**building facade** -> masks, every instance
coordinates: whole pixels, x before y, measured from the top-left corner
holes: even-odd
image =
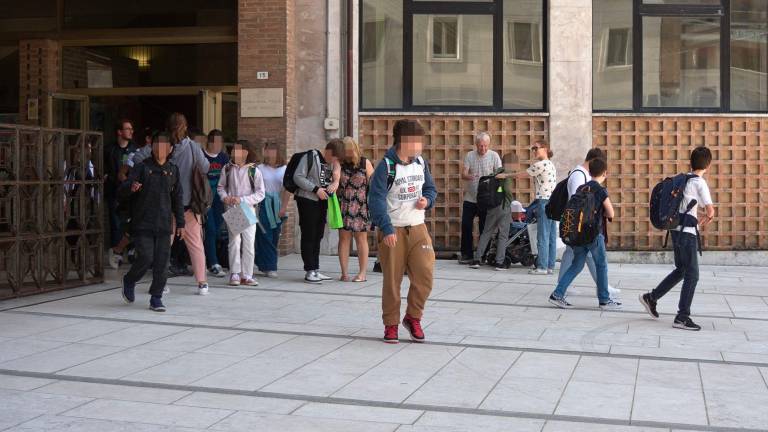
[[[524,163],[530,159],[530,144],[539,137],[550,141],[561,178],[595,145],[607,150],[610,159],[608,185],[618,215],[610,226],[608,244],[612,250],[661,250],[662,235],[650,226],[647,207],[651,187],[664,176],[686,169],[688,152],[696,145],[711,146],[716,160],[708,177],[719,216],[703,237],[705,248],[720,250],[768,249],[768,93],[768,0],[246,0],[125,2],[119,10],[114,3],[83,0],[32,0],[22,3],[2,0],[4,15],[0,20],[0,121],[103,130],[107,146],[117,117],[132,117],[140,127],[160,128],[167,112],[182,111],[201,129],[222,128],[228,139],[273,140],[289,153],[322,146],[329,137],[355,135],[368,156],[377,161],[391,143],[391,126],[400,117],[418,118],[427,129],[425,155],[431,161],[440,196],[429,219],[437,250],[458,251],[462,189],[461,162],[478,130],[492,134],[492,148],[502,153],[515,152]],[[530,181],[517,181],[518,200],[526,204],[532,198]],[[285,235],[283,251],[293,250],[295,236]],[[297,233],[293,212],[286,230]]]

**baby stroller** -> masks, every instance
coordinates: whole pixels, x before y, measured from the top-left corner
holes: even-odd
[[[537,255],[534,254],[531,247],[531,241],[528,228],[529,225],[536,223],[536,217],[530,205],[526,211],[525,221],[513,221],[510,227],[510,236],[505,246],[506,251],[504,265],[507,269],[513,264],[519,263],[524,267],[531,267],[536,263]],[[492,266],[496,265],[495,261],[497,244],[496,238],[493,238],[483,258],[482,262]]]

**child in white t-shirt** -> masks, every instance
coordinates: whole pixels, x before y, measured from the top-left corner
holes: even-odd
[[[690,308],[697,283],[699,278],[698,257],[698,235],[696,226],[690,226],[686,223],[686,227],[680,226],[670,232],[672,238],[674,250],[675,269],[651,292],[640,295],[640,302],[654,319],[659,317],[656,307],[657,301],[671,290],[678,282],[683,281],[678,308],[678,312],[673,324],[675,328],[698,331],[702,328],[690,319]],[[698,204],[688,211],[688,215],[697,221],[699,227],[703,228],[713,220],[715,212],[709,189],[707,184],[703,177],[712,162],[712,155],[709,149],[705,147],[698,147],[692,151],[690,159],[691,165],[691,174],[697,176],[688,180],[684,191],[680,209],[683,213],[694,199]],[[697,207],[705,208],[705,215],[700,220],[698,216]]]

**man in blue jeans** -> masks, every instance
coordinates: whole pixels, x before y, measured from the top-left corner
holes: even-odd
[[[556,307],[565,309],[573,307],[566,299],[566,292],[569,286],[580,273],[584,267],[588,253],[592,253],[595,263],[597,279],[597,292],[600,310],[620,310],[622,307],[621,303],[611,299],[608,289],[607,260],[605,242],[602,226],[605,218],[612,219],[614,215],[614,210],[606,190],[600,185],[606,180],[607,164],[604,159],[598,158],[589,162],[589,174],[593,179],[581,187],[589,187],[594,195],[598,211],[596,217],[601,226],[597,230],[598,234],[592,242],[586,245],[573,247],[574,258],[572,263],[562,276],[554,291],[547,300]]]

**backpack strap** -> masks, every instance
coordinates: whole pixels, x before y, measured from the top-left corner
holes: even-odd
[[[387,167],[387,190],[390,190],[395,181],[396,173],[396,163],[388,157],[384,157],[384,161]]]

